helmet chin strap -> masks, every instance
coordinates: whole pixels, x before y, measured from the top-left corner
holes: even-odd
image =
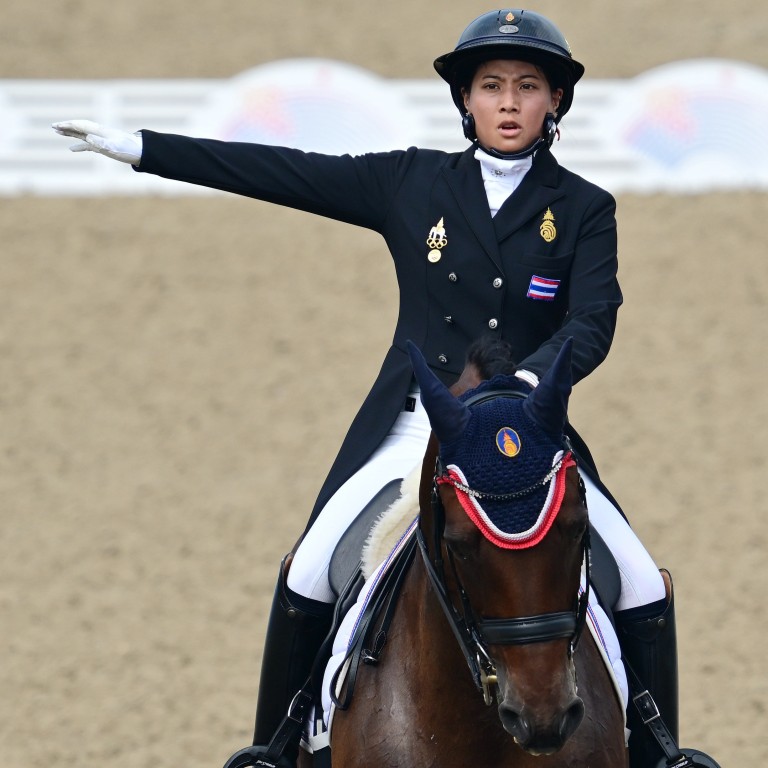
[[[548,112],[545,117],[542,130],[542,135],[526,148],[517,152],[509,153],[504,153],[492,148],[486,147],[479,143],[474,128],[474,118],[468,114],[464,116],[463,124],[465,136],[471,140],[477,142],[478,147],[494,158],[505,160],[516,160],[525,158],[533,154],[543,146],[550,147],[556,137],[558,130],[554,113]]]
[[[552,142],[547,142],[544,138],[540,138],[527,148],[518,152],[508,153],[502,153],[495,149],[486,147],[478,142],[478,147],[487,154],[495,158],[505,160],[514,160],[523,159],[535,153],[540,148],[545,145],[549,146]]]

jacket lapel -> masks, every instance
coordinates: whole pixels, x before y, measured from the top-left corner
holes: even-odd
[[[516,190],[503,204],[496,216],[492,219],[497,242],[503,241],[533,217],[541,215],[551,203],[563,196],[564,192],[557,186],[558,165],[551,153],[547,150],[538,150],[532,166]]]
[[[497,236],[491,216],[478,162],[474,159],[475,146],[473,145],[464,152],[455,167],[444,169],[443,173],[460,210],[484,250],[498,268],[502,269],[502,264]]]

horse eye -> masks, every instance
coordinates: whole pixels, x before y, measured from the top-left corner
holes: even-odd
[[[575,523],[572,528],[573,532],[573,538],[577,540],[581,539],[584,535],[588,524],[586,520],[582,520]]]
[[[445,541],[448,548],[454,557],[463,560],[469,559],[476,551],[479,535],[479,531],[474,529],[471,535],[466,535],[466,531],[457,532],[445,531],[444,536]]]
[[[470,547],[467,541],[461,540],[454,541],[446,541],[448,548],[455,558],[464,561],[468,560],[470,555]]]

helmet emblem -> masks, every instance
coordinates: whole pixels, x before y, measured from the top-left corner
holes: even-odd
[[[513,13],[510,12],[506,15],[505,20],[506,22],[511,23],[515,18]]]
[[[503,34],[514,34],[518,32],[519,28],[512,24],[507,24],[500,26],[498,31]]]
[[[547,243],[551,242],[556,238],[557,232],[554,223],[555,219],[549,207],[543,217],[540,227],[540,235]]]

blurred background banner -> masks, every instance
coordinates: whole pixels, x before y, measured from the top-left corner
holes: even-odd
[[[93,155],[69,155],[65,141],[50,130],[51,121],[80,117],[133,131],[142,128],[221,139],[291,146],[310,151],[356,154],[416,146],[461,152],[467,145],[446,86],[440,79],[386,79],[358,66],[327,59],[284,59],[254,67],[232,79],[0,80],[0,195],[211,194],[215,192],[146,175],[137,176],[124,166]],[[734,189],[768,189],[768,71],[758,66],[724,59],[697,59],[664,64],[630,79],[586,80],[579,84],[575,105],[562,124],[562,140],[553,147],[560,163],[615,193],[692,193]]]

